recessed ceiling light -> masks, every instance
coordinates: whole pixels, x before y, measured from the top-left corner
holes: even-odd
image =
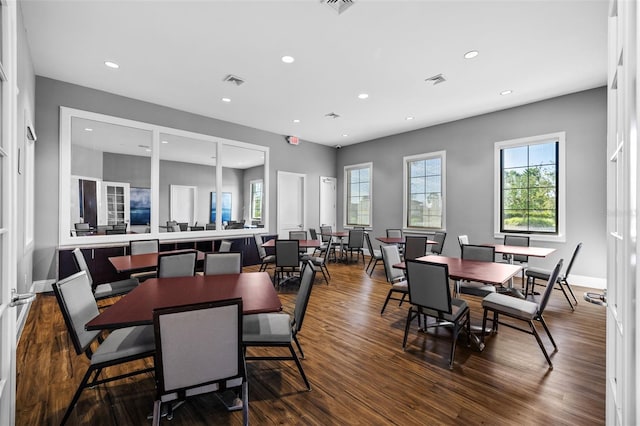
[[[361,99],[366,99],[370,96],[369,95],[365,93],[362,93],[358,95],[358,98]]]
[[[413,116],[412,116],[408,116],[404,119],[408,121],[415,119],[414,118]]]
[[[88,132],[92,132],[94,130],[91,128],[85,128],[84,130]]]
[[[287,56],[289,55],[285,56],[284,56],[281,58],[282,62],[289,64],[294,62],[295,60],[296,59],[291,56]]]
[[[346,134],[342,134],[343,137],[347,137],[350,135]]]
[[[146,152],[151,152],[153,151],[149,148],[145,149]]]
[[[464,58],[467,59],[471,59],[476,57],[479,53],[478,51],[473,50],[468,52],[467,51],[464,55]]]
[[[161,143],[164,144],[168,144],[169,142],[165,140],[162,140]]]
[[[299,119],[295,119],[294,118],[293,123],[300,123],[300,120]]]
[[[117,69],[119,68],[119,65],[117,63],[110,61],[106,61],[104,62],[105,66],[106,66],[110,68]]]
[[[228,103],[232,101],[230,100],[232,99],[228,98],[225,97],[221,99],[222,101]]]
[[[505,90],[499,93],[503,96],[511,94],[514,92],[511,90]]]

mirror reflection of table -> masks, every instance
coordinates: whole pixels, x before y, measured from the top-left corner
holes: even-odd
[[[143,271],[157,268],[158,258],[158,254],[175,253],[194,251],[192,250],[174,250],[172,251],[166,251],[154,253],[150,253],[109,257],[108,259],[118,273],[133,272]],[[197,261],[202,261],[205,257],[205,253],[201,251],[197,251]]]

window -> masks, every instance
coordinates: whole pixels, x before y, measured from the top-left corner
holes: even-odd
[[[500,234],[510,233],[533,234],[543,237],[548,236],[552,240],[564,236],[564,132],[495,143],[495,150],[497,203],[496,216],[497,222],[496,231]]]
[[[250,182],[251,188],[251,221],[261,221],[262,217],[262,194],[263,180],[255,180]]]
[[[371,226],[372,222],[372,207],[371,203],[372,197],[372,163],[366,163],[357,165],[347,166],[344,168],[345,180],[345,226]]]
[[[446,175],[445,171],[446,155],[445,151],[436,152],[404,157],[404,174],[405,178],[403,195],[404,199],[405,228],[430,229],[445,229],[445,181]]]

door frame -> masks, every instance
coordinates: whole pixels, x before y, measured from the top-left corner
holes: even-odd
[[[280,235],[282,221],[281,216],[283,209],[281,205],[281,200],[282,192],[280,189],[280,185],[281,179],[290,178],[302,179],[302,198],[301,202],[302,214],[302,229],[306,229],[307,218],[306,199],[307,195],[306,180],[306,174],[283,171],[277,171],[277,187],[276,191],[277,195],[276,204],[277,213],[276,232]]]

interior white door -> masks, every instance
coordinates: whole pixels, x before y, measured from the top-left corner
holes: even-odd
[[[197,188],[194,186],[171,185],[170,208],[170,220],[187,223],[191,225],[195,224],[196,220],[196,216]]]
[[[320,176],[320,207],[319,218],[320,226],[331,226],[335,231],[336,227],[337,215],[336,211],[337,195],[337,179],[333,177],[324,177]]]
[[[302,174],[280,171],[278,171],[277,178],[277,227],[279,238],[288,238],[289,231],[305,229],[305,195],[306,175]]]

